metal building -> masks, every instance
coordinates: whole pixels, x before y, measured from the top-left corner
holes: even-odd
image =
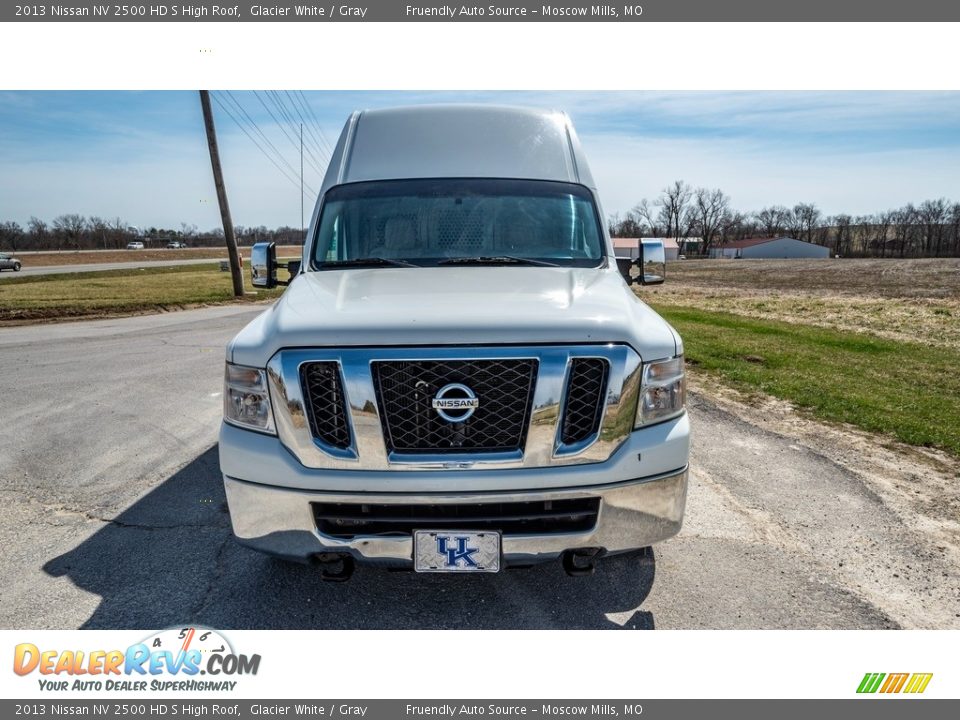
[[[777,258],[829,258],[830,251],[828,247],[814,244],[788,237],[778,237],[776,238],[752,238],[728,243],[722,246],[718,246],[710,249],[710,258],[770,259]]]

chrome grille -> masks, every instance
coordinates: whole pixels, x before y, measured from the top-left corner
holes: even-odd
[[[483,453],[521,451],[524,446],[529,420],[538,364],[536,359],[382,361],[371,363],[387,450],[396,453]],[[432,406],[432,400],[440,389],[453,382],[468,386],[479,399],[479,405],[472,415],[463,422],[449,422],[443,419]]]
[[[573,445],[589,439],[598,432],[602,416],[609,366],[606,360],[599,358],[577,358],[572,360],[566,395],[566,402],[563,413],[561,440],[564,445]]]
[[[338,362],[313,362],[303,364],[300,369],[302,386],[306,397],[306,409],[313,436],[328,446],[340,449],[348,448],[352,442]]]

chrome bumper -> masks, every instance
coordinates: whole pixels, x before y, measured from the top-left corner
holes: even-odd
[[[586,532],[534,535],[504,535],[502,539],[503,560],[506,565],[521,565],[558,558],[565,550],[600,547],[612,553],[645,547],[675,535],[681,528],[687,489],[687,472],[685,468],[673,473],[612,484],[573,488],[522,491],[467,493],[365,493],[361,494],[318,492],[251,483],[224,476],[225,487],[234,533],[239,541],[258,550],[296,560],[308,561],[312,556],[323,553],[347,553],[357,560],[396,566],[412,566],[412,537],[360,536],[348,539],[330,537],[320,533],[317,529],[311,504],[317,502],[357,502],[411,504],[431,504],[536,501],[591,497],[599,497],[601,501],[596,525]]]

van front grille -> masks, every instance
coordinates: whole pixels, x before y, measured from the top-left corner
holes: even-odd
[[[515,359],[473,360],[376,361],[371,364],[387,449],[391,453],[425,454],[482,453],[522,451],[525,443],[539,361],[531,358]],[[448,413],[454,420],[445,419],[432,405],[440,390],[451,384],[465,385],[477,399],[477,406],[468,417],[465,412]],[[457,391],[449,396],[464,397],[463,391]]]

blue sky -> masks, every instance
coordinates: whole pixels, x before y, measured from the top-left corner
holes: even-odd
[[[653,198],[674,179],[725,190],[736,208],[748,211],[767,205],[814,202],[826,213],[866,213],[942,196],[960,200],[960,92],[307,92],[302,97],[315,115],[325,140],[333,145],[346,118],[353,109],[431,102],[482,102],[516,104],[564,109],[572,116],[588,155],[606,213],[626,212],[643,197]],[[0,92],[0,219],[25,223],[32,214],[45,219],[67,212],[123,218],[129,225],[179,227],[182,222],[207,230],[219,224],[197,93],[185,91],[73,92]],[[215,102],[225,176],[236,225],[300,225],[299,184],[284,176]],[[299,170],[298,150],[282,130],[287,126],[270,94],[237,91],[216,95],[246,124],[237,102],[285,159],[277,162],[291,176]],[[309,155],[303,179],[316,190],[320,174]],[[289,112],[299,93],[278,93]],[[323,139],[319,139],[315,165],[324,165]],[[250,132],[265,147],[269,144],[252,128]],[[308,215],[315,198],[307,196]]]

